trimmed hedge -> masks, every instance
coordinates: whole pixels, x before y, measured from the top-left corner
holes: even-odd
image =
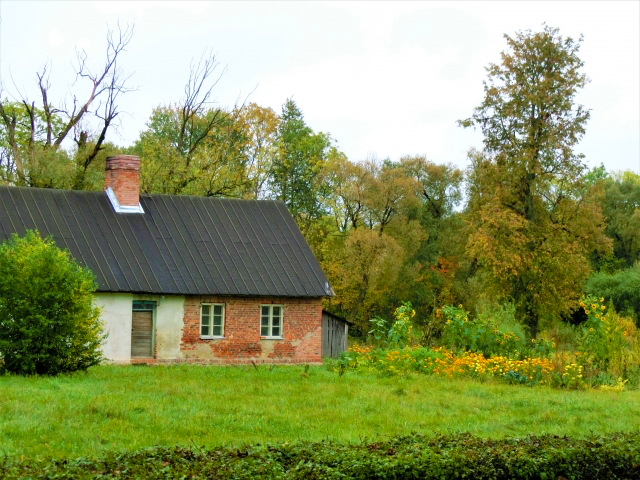
[[[305,442],[205,449],[176,447],[171,448],[157,447],[122,453],[109,453],[99,459],[56,460],[36,462],[23,462],[7,458],[0,460],[0,478],[67,479],[98,478],[202,478],[247,479],[265,478],[280,479],[432,479],[468,478],[473,479],[640,479],[640,431],[580,439],[547,435],[517,439],[485,440],[466,434],[430,437],[417,434],[393,438],[385,441],[348,445],[326,442],[315,443]]]

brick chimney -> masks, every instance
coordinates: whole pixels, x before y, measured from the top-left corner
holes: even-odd
[[[105,189],[114,209],[118,213],[144,213],[139,202],[139,171],[140,161],[139,157],[132,155],[117,155],[106,158],[105,184]]]

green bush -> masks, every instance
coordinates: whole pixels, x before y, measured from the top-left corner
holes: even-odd
[[[206,449],[194,447],[156,447],[121,453],[112,452],[99,459],[55,460],[30,462],[0,457],[0,476],[5,479],[26,478],[49,478],[82,479],[86,478],[151,479],[181,478],[240,479],[268,478],[273,479],[433,479],[456,478],[493,479],[578,479],[635,479],[640,477],[640,434],[634,432],[579,439],[549,435],[527,437],[519,439],[485,440],[466,434],[428,437],[416,434],[351,445],[330,442],[301,442]]]
[[[51,238],[42,239],[37,232],[27,231],[23,239],[14,234],[0,246],[0,368],[9,372],[25,375],[40,374],[51,375],[82,370],[99,363],[102,359],[100,347],[104,337],[99,319],[99,311],[93,304],[93,295],[96,285],[92,272],[79,266],[68,253],[57,248]]]

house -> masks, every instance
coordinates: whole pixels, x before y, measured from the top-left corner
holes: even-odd
[[[163,195],[139,195],[139,161],[137,156],[119,155],[106,159],[105,192],[94,192],[12,187],[0,187],[0,243],[14,232],[22,236],[27,229],[37,229],[42,236],[52,236],[58,246],[68,250],[77,261],[94,272],[98,285],[95,297],[108,338],[103,347],[104,357],[114,362],[283,363],[321,363],[322,298],[331,292],[327,279],[283,202]]]

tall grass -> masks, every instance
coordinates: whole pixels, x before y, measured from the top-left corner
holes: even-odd
[[[426,433],[469,432],[482,437],[496,438],[547,433],[578,436],[640,429],[640,391],[617,392],[553,390],[548,388],[532,388],[423,376],[381,378],[372,374],[339,375],[323,367],[282,366],[278,367],[213,367],[197,366],[145,367],[100,366],[75,376],[51,378],[0,376],[0,454],[33,458],[92,456],[111,450],[122,450],[157,445],[192,445],[205,446],[329,439],[343,442],[416,432]]]

